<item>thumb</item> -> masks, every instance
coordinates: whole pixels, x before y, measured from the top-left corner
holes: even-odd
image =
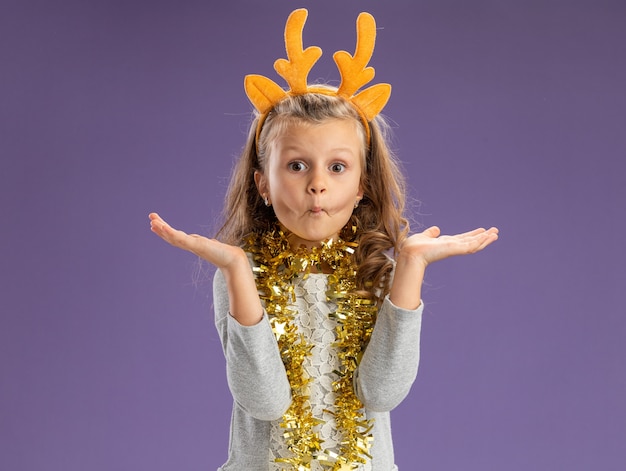
[[[440,236],[441,231],[439,227],[437,226],[432,226],[423,231],[423,234],[427,236],[432,238],[436,238]]]

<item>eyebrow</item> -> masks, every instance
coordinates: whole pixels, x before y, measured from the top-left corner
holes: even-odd
[[[282,147],[282,151],[297,151],[299,152],[303,150],[307,151],[308,150],[306,146],[297,145],[287,145]],[[336,147],[329,150],[330,153],[337,153],[335,152],[348,153],[354,156],[353,150],[349,147]],[[356,153],[360,156],[360,151]]]

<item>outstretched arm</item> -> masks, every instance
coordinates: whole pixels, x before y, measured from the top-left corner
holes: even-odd
[[[432,227],[423,232],[409,237],[404,243],[396,260],[396,267],[389,298],[385,300],[379,312],[373,333],[358,369],[355,374],[355,388],[358,396],[367,408],[380,411],[389,411],[398,405],[408,393],[417,373],[419,361],[419,350],[422,308],[421,303],[421,287],[425,270],[430,263],[456,255],[473,253],[481,250],[497,239],[498,231],[495,227],[487,230],[480,229],[452,236],[440,236],[440,228]]]
[[[396,259],[396,268],[390,292],[390,299],[396,306],[406,309],[415,309],[421,304],[421,288],[426,267],[434,262],[457,255],[472,254],[485,248],[498,238],[498,229],[494,227],[487,229],[480,228],[462,234],[441,236],[439,227],[433,226],[420,233],[413,235],[406,239]]]
[[[247,256],[241,248],[222,243],[214,239],[210,239],[196,234],[189,234],[173,228],[168,224],[156,213],[151,213],[149,217],[151,222],[151,230],[165,241],[174,246],[191,252],[221,269],[226,282],[230,304],[230,313],[241,325],[248,326],[256,324],[263,318],[263,312],[252,271],[249,264]]]

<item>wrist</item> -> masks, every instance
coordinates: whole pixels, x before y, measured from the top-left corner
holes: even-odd
[[[247,254],[241,249],[229,262],[228,264],[221,267],[220,268],[223,273],[226,280],[227,281],[231,280],[236,281],[249,276],[253,279],[252,270]]]
[[[243,326],[250,326],[258,324],[263,319],[263,308],[260,302],[253,272],[249,262],[247,254],[241,249],[241,253],[234,257],[229,264],[221,268],[226,284],[230,303],[229,307],[230,315]]]
[[[398,254],[395,259],[396,265],[396,274],[398,269],[411,271],[415,274],[423,274],[428,266],[428,262],[425,257],[421,254],[416,254],[401,250]]]
[[[401,256],[396,259],[396,264],[393,281],[390,290],[390,299],[393,304],[404,309],[416,309],[421,303],[421,288],[427,263],[422,257],[410,256],[406,257]]]

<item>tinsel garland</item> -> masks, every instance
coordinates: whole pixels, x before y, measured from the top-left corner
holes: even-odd
[[[345,471],[356,469],[369,458],[372,444],[372,420],[365,419],[361,402],[353,392],[353,376],[372,333],[377,311],[376,302],[356,293],[356,268],[353,255],[357,243],[339,239],[326,241],[318,247],[292,249],[284,232],[280,228],[272,231],[252,235],[246,242],[245,250],[252,254],[257,287],[270,321],[291,386],[292,403],[282,418],[280,427],[285,429],[284,435],[287,447],[293,453],[292,457],[277,458],[276,461],[285,465],[287,470],[303,471],[310,470],[313,461],[317,461],[324,470]],[[336,395],[334,411],[324,411],[333,414],[341,439],[338,453],[323,449],[323,441],[314,429],[324,421],[313,416],[309,398],[309,378],[304,369],[304,359],[311,354],[313,346],[293,322],[295,313],[290,306],[295,300],[293,280],[300,275],[307,277],[313,267],[321,273],[324,267],[329,268],[327,299],[337,305],[336,311],[328,315],[337,321],[335,346],[340,363],[339,370],[333,372],[338,378],[332,383]]]

